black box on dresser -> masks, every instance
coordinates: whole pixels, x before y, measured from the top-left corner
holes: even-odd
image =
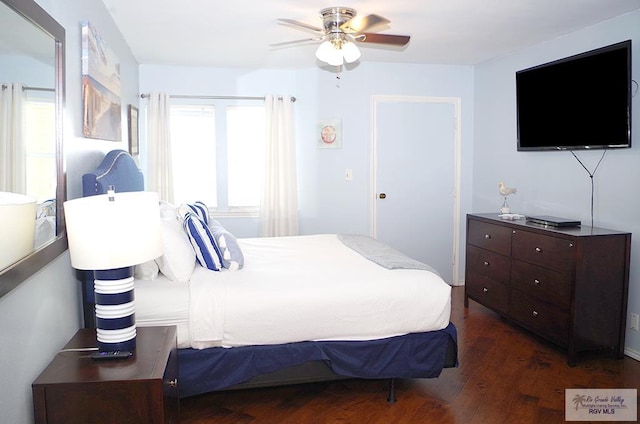
[[[588,226],[561,228],[543,226],[521,220],[504,220],[497,214],[468,214],[467,221],[465,288],[465,306],[472,299],[532,332],[555,343],[567,351],[569,364],[574,366],[580,353],[601,351],[614,354],[618,358],[623,358],[627,306],[631,237],[630,233]]]

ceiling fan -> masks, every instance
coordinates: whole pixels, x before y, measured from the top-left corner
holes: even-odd
[[[360,52],[355,43],[371,43],[395,46],[405,46],[409,41],[411,36],[386,34],[379,34],[371,32],[391,23],[387,18],[374,14],[358,17],[356,10],[348,7],[331,7],[320,10],[320,15],[323,25],[323,29],[297,20],[282,18],[278,19],[281,23],[315,34],[313,38],[271,44],[271,46],[280,47],[312,41],[322,41],[316,52],[316,57],[320,60],[334,66],[341,66],[344,62],[351,63],[359,59]]]

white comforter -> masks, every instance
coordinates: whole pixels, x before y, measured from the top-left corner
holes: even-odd
[[[434,273],[422,270],[388,270],[366,259],[340,242],[336,235],[243,239],[238,240],[246,259],[243,270],[216,272],[197,266],[189,283],[190,297],[189,320],[189,345],[195,348],[218,346],[228,347],[259,344],[276,344],[309,340],[367,340],[383,338],[414,332],[423,332],[443,329],[448,325],[450,316],[450,286]]]

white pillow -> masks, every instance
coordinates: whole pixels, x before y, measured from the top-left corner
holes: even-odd
[[[153,280],[157,278],[159,270],[159,268],[155,260],[151,260],[135,266],[134,269],[134,278],[140,280]]]
[[[160,201],[159,204],[160,213],[161,219],[166,220],[175,220],[176,218],[177,207],[174,205],[168,202],[164,201]]]
[[[196,260],[195,254],[188,237],[179,222],[174,216],[172,219],[165,219],[161,220],[161,228],[163,240],[164,254],[155,260],[161,272],[171,280],[179,283],[188,282],[195,268]]]

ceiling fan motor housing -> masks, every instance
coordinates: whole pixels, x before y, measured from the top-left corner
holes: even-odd
[[[320,12],[325,30],[329,33],[342,32],[340,26],[349,21],[356,16],[357,12],[355,9],[344,7],[331,7],[320,10]]]

